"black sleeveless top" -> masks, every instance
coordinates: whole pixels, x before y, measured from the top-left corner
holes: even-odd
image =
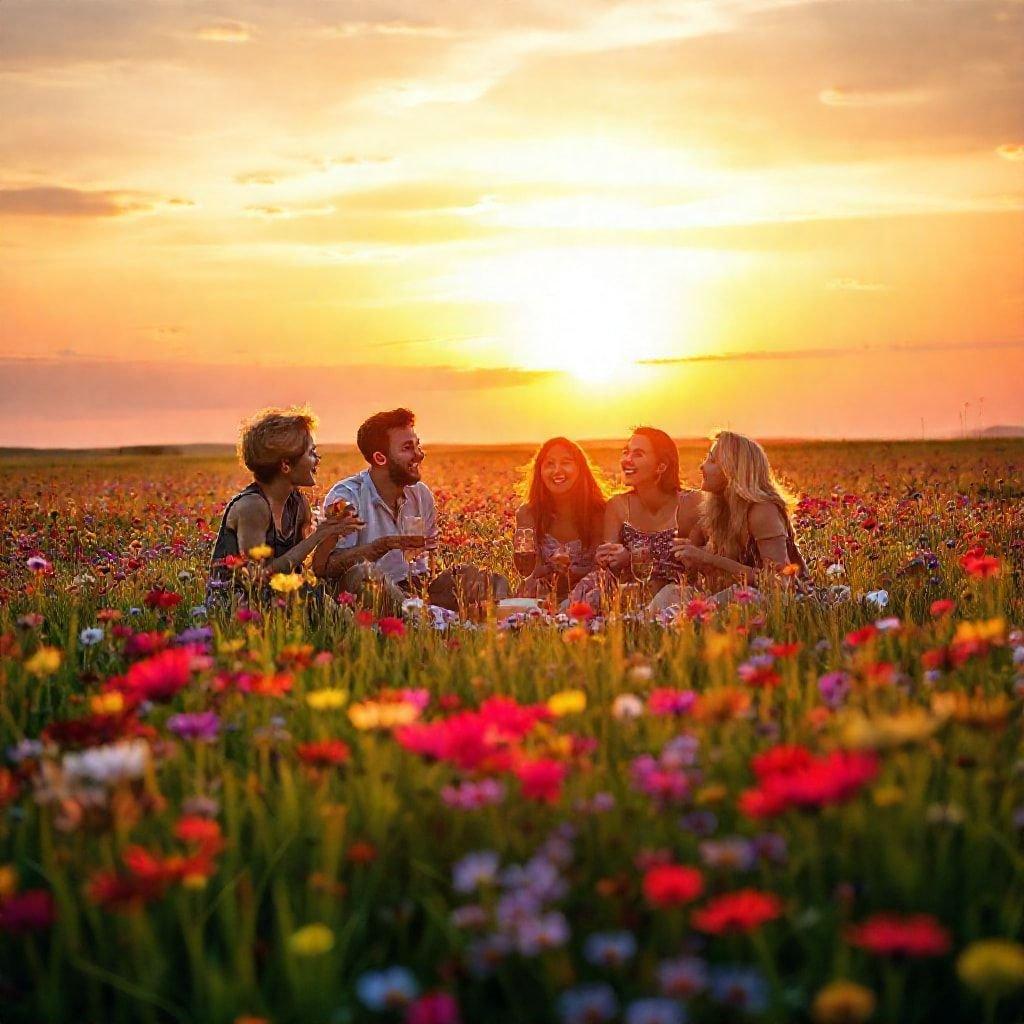
[[[282,515],[282,527],[279,533],[275,523],[269,501],[258,483],[254,481],[230,500],[225,508],[212,554],[210,579],[225,582],[232,580],[232,571],[225,566],[224,559],[229,555],[236,556],[240,555],[236,530],[228,525],[229,511],[239,499],[248,494],[257,494],[266,502],[270,520],[264,541],[272,550],[272,558],[276,558],[287,552],[301,540],[300,525],[304,500],[298,490],[293,490],[286,500]],[[291,571],[297,571],[302,567],[298,565]]]

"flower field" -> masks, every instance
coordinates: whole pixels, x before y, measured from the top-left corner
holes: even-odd
[[[412,611],[405,620],[284,591],[267,608],[208,618],[201,610],[208,557],[224,501],[247,479],[229,456],[6,458],[0,471],[0,1022],[214,1021],[577,1024],[767,1021],[1018,1022],[1024,1014],[1024,441],[768,445],[773,464],[801,496],[795,523],[815,581],[829,602],[795,601],[776,588],[721,610],[697,600],[660,623],[621,612],[451,624],[439,630]],[[441,562],[469,561],[510,574],[514,487],[526,449],[430,451],[423,470],[442,511]],[[319,491],[360,466],[353,454],[325,455]],[[703,445],[682,447],[683,473],[695,479]],[[608,447],[592,453],[611,473],[618,454]]]

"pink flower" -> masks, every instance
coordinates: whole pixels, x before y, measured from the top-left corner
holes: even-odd
[[[405,1014],[405,1024],[460,1024],[461,1019],[457,1002],[450,994],[443,992],[435,992],[423,995],[409,1004]]]
[[[540,759],[532,761],[522,761],[515,769],[515,773],[521,782],[523,797],[547,803],[555,803],[561,798],[561,789],[566,773],[565,764],[551,759]]]

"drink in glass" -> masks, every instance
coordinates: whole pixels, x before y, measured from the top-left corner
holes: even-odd
[[[516,529],[513,540],[513,559],[517,571],[524,579],[530,576],[535,569],[537,556],[534,531],[532,528],[521,527]]]

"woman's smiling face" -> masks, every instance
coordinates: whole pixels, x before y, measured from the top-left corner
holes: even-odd
[[[657,481],[665,466],[657,460],[651,440],[642,434],[634,434],[623,450],[620,462],[623,477],[627,485],[634,488],[638,485]]]
[[[545,455],[540,467],[541,478],[548,491],[554,495],[560,495],[567,494],[573,487],[579,478],[580,470],[574,453],[564,445],[556,444],[550,448]]]

